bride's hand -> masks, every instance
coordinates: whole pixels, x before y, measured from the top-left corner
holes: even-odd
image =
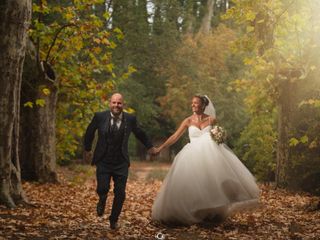
[[[158,155],[161,151],[162,150],[158,147],[155,147],[154,149],[154,153],[153,151],[154,155]]]
[[[148,153],[153,156],[157,155],[157,153],[158,155],[160,151],[159,150],[157,147],[152,147],[152,148],[148,150]]]

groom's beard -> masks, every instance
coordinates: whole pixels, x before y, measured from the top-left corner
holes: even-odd
[[[111,113],[115,116],[119,116],[122,112],[122,108],[117,107],[113,107],[112,109],[111,107]]]

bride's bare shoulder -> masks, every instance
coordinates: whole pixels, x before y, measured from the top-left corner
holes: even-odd
[[[192,115],[188,117],[183,120],[183,124],[187,126],[188,127],[191,123],[193,119],[192,120]]]

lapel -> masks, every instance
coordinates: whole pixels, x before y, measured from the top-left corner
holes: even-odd
[[[108,130],[110,127],[110,122],[111,116],[110,111],[106,111],[105,117],[105,121],[103,121],[103,123],[105,127],[105,132],[108,132]]]
[[[119,126],[124,128],[124,137],[125,139],[128,133],[127,132],[128,125],[127,127],[127,117],[125,112],[123,112],[123,116],[121,126]]]

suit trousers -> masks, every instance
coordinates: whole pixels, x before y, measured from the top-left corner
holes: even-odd
[[[128,175],[128,168],[124,169],[121,169],[121,171],[110,171],[108,167],[104,166],[100,166],[104,163],[98,163],[96,172],[97,184],[97,192],[100,198],[104,198],[106,201],[108,193],[110,189],[110,183],[112,178],[114,185],[114,190],[113,188],[114,196],[111,213],[108,219],[112,222],[117,222],[122,209],[123,204],[125,200],[126,194],[126,186]]]

